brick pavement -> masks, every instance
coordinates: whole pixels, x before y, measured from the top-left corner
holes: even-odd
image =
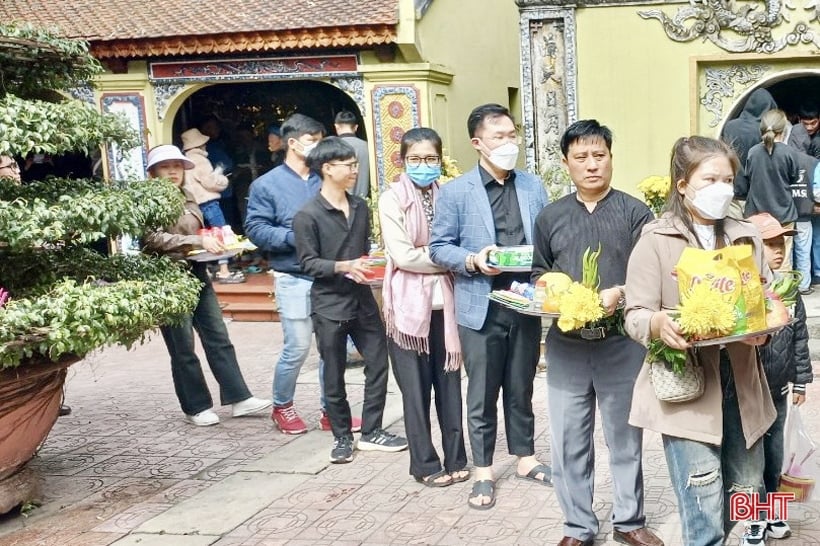
[[[408,477],[408,454],[358,453],[352,465],[328,465],[331,437],[317,429],[301,437],[287,437],[274,429],[267,415],[231,419],[229,408],[219,409],[221,425],[198,429],[183,422],[172,388],[167,355],[161,339],[157,334],[145,344],[130,350],[110,348],[70,368],[66,400],[74,409],[72,416],[61,418],[31,466],[43,477],[43,505],[26,518],[14,513],[0,518],[0,546],[130,545],[156,546],[206,546],[402,544],[556,544],[562,535],[562,520],[553,489],[515,479],[513,458],[504,454],[503,433],[499,438],[495,467],[499,478],[497,507],[487,512],[472,511],[466,504],[471,482],[440,489],[425,488]],[[248,382],[255,395],[269,397],[271,368],[281,345],[280,326],[268,323],[232,323],[228,326]],[[645,479],[647,523],[670,545],[680,544],[679,524],[658,434],[645,434]],[[595,510],[602,523],[596,544],[611,544],[611,485],[606,465],[607,453],[599,427],[596,437],[597,464]],[[791,523],[796,534],[782,544],[820,544],[820,502],[792,506]],[[313,425],[319,418],[317,358],[313,353],[304,368],[297,390],[297,406]],[[538,375],[535,388],[536,452],[541,459],[549,461],[544,373]],[[392,432],[403,433],[399,393],[391,380],[385,423]],[[810,386],[807,417],[816,438],[820,438],[820,386]],[[362,369],[351,369],[347,373],[354,407],[361,404]]]

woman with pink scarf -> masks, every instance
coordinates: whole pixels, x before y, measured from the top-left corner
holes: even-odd
[[[379,199],[379,218],[388,258],[383,290],[383,305],[388,338],[388,349],[393,365],[394,375],[402,393],[405,425],[410,454],[410,474],[421,484],[431,487],[443,487],[469,479],[462,426],[461,368],[462,358],[455,316],[453,281],[451,274],[430,260],[428,245],[441,172],[442,142],[438,134],[430,128],[416,128],[404,133],[399,151],[406,170]],[[431,390],[435,392],[435,403],[444,454],[443,465],[432,441],[430,414]]]

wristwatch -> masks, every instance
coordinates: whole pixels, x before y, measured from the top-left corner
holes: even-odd
[[[620,286],[618,287],[620,294],[620,296],[618,301],[616,305],[616,310],[621,310],[625,308],[626,302],[625,290],[624,287]]]

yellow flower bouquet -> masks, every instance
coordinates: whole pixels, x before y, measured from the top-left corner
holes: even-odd
[[[646,203],[656,216],[659,214],[665,202],[671,186],[671,180],[669,176],[652,175],[642,180],[638,185],[638,190],[644,195],[644,199]]]
[[[572,282],[568,287],[559,297],[558,306],[559,316],[557,324],[560,330],[565,332],[581,328],[604,318],[604,312],[600,297],[597,291],[600,281],[598,273],[598,259],[602,250],[599,243],[598,250],[593,251],[588,247],[585,252],[583,258],[582,282]]]
[[[441,175],[439,179],[439,184],[444,184],[452,180],[457,177],[462,175],[462,173],[458,166],[457,161],[447,154],[444,153],[441,160]]]
[[[725,336],[731,334],[736,327],[737,317],[735,306],[728,297],[713,285],[707,282],[697,283],[681,297],[681,302],[677,307],[674,317],[677,321],[685,338],[693,340],[701,340]],[[669,363],[675,373],[682,373],[686,360],[685,351],[668,347],[661,339],[655,339],[650,342],[648,349],[648,361],[664,360]]]

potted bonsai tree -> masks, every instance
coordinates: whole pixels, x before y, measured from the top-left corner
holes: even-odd
[[[106,256],[86,247],[91,241],[127,234],[134,235],[173,223],[182,211],[181,193],[169,182],[136,180],[113,183],[103,180],[66,180],[55,178],[23,185],[9,178],[0,180],[0,405],[0,514],[33,497],[36,482],[25,467],[56,421],[67,367],[91,351],[108,344],[133,344],[149,330],[189,313],[195,306],[200,285],[184,268],[169,260],[142,256]],[[0,156],[23,157],[30,153],[59,155],[69,152],[89,152],[112,143],[124,151],[137,145],[137,137],[123,118],[102,114],[86,104],[72,99],[52,101],[42,99],[78,85],[90,85],[103,68],[89,53],[88,43],[61,38],[49,31],[15,24],[0,26]]]

